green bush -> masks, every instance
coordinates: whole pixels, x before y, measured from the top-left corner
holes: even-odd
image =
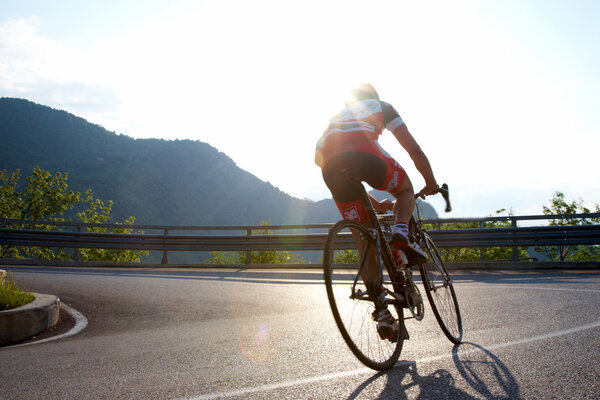
[[[461,262],[511,260],[512,256],[512,247],[486,247],[484,248],[443,248],[439,249],[443,259],[446,262]],[[482,224],[474,222],[446,223],[442,225],[441,230],[467,229],[486,228],[492,229],[497,228],[507,228],[511,226],[511,221],[490,221]],[[504,208],[496,211],[494,215],[489,215],[495,217],[504,215],[509,216],[513,215],[512,211],[508,211]],[[524,258],[529,257],[525,247],[518,247],[518,258]],[[432,225],[426,225],[426,230],[437,229]]]
[[[250,264],[294,264],[305,263],[302,258],[294,256],[288,251],[263,250],[259,251],[250,251]],[[211,258],[205,261],[214,264],[246,264],[247,262],[248,252],[244,251],[229,252],[221,251],[210,252]],[[253,231],[253,234],[258,235],[268,235],[273,234],[268,228]],[[267,222],[261,221],[260,225],[266,227],[270,225],[270,221]]]

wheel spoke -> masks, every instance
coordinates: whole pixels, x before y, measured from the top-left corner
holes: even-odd
[[[372,241],[366,228],[352,221],[341,221],[332,228],[329,235],[323,261],[325,279],[329,301],[337,324],[346,343],[359,360],[369,367],[379,370],[387,369],[394,365],[400,354],[402,347],[402,340],[393,341],[380,339],[377,330],[377,322],[373,320],[374,302],[364,299],[371,296],[366,296],[367,290],[361,275],[368,270],[364,269],[359,274],[359,265],[362,258],[366,263],[370,262],[362,249],[367,248],[375,249],[376,245],[365,246],[365,242]],[[388,309],[396,320],[403,324],[401,308],[389,305]],[[347,294],[354,284],[355,294],[360,290],[366,294],[364,296],[354,296]],[[392,290],[388,279],[385,284]],[[362,242],[362,247],[356,244]],[[362,240],[355,240],[358,236]]]
[[[459,343],[462,338],[462,322],[456,296],[453,285],[442,259],[435,245],[429,236],[425,232],[424,241],[424,247],[428,252],[430,257],[429,261],[421,266],[421,273],[426,293],[435,316],[440,326],[448,339],[455,343]]]

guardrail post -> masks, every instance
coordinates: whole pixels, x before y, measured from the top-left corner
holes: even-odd
[[[168,263],[168,259],[167,250],[163,250],[163,253],[161,263],[163,265],[167,265]],[[169,230],[168,229],[164,229],[164,235],[167,236],[169,232]],[[162,240],[165,241],[166,239]]]
[[[479,247],[480,261],[481,262],[485,261],[484,260],[484,251],[483,247]],[[484,228],[485,227],[485,223],[482,221],[480,221],[479,224],[480,228]]]
[[[251,264],[251,251],[246,251],[246,255],[245,264],[247,265]],[[251,236],[252,234],[252,230],[250,229],[248,229],[246,233],[247,236]]]
[[[79,248],[78,247],[74,247],[76,248],[73,248],[73,255],[72,260],[75,262],[79,262],[80,260]],[[81,225],[78,224],[77,227],[77,233],[80,233],[81,231]]]
[[[519,254],[518,247],[516,246],[512,246],[512,253],[511,260],[514,261],[519,261]],[[513,228],[517,228],[517,221],[516,219],[512,219],[511,222],[511,227]]]

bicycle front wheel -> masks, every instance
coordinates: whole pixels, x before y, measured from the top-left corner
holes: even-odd
[[[369,296],[364,282],[361,277],[360,270],[362,264],[364,269],[369,258],[365,255],[375,251],[375,241],[363,225],[354,221],[343,220],[334,225],[328,236],[323,259],[324,275],[329,302],[337,325],[346,343],[357,358],[365,365],[376,370],[384,370],[392,367],[397,361],[402,349],[404,334],[404,323],[402,309],[395,305],[389,305],[388,309],[391,313],[398,327],[397,332],[392,339],[380,339],[377,330],[377,323],[372,316],[375,309],[373,300]],[[392,290],[390,279],[384,273],[384,286]]]
[[[423,246],[429,254],[429,258],[427,262],[419,266],[424,288],[435,316],[442,330],[449,340],[456,344],[461,343],[463,331],[461,315],[456,294],[450,277],[438,250],[431,238],[426,232],[423,232]]]

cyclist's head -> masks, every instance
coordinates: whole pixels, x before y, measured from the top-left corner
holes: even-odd
[[[379,100],[378,94],[374,87],[369,83],[360,84],[353,89],[351,93],[354,100],[357,101],[369,99],[374,99]]]

